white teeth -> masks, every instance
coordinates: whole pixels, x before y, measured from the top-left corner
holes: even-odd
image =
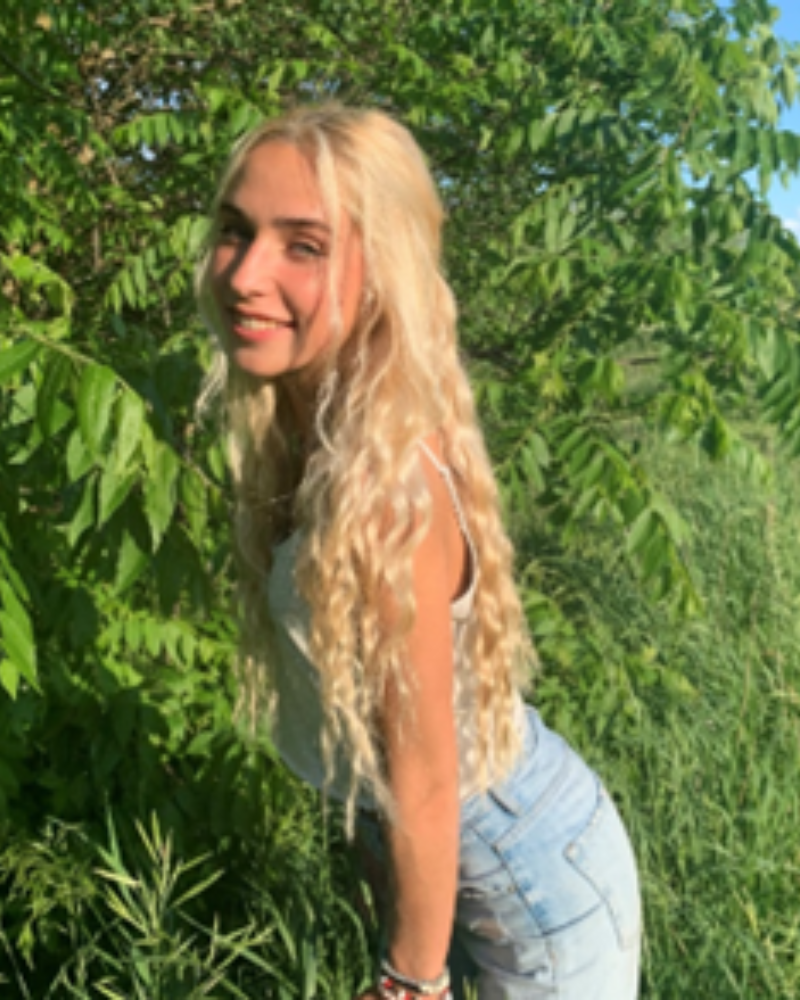
[[[242,328],[252,330],[272,330],[277,329],[282,325],[278,323],[266,321],[257,318],[243,317],[237,317],[236,323]]]

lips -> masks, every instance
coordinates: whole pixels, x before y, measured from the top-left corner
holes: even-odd
[[[251,342],[260,342],[272,339],[292,329],[293,324],[291,322],[271,317],[254,314],[246,314],[237,311],[231,313],[231,322],[232,332],[240,339]]]

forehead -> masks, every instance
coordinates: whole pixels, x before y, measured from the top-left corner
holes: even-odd
[[[324,219],[326,215],[323,196],[315,171],[309,157],[294,145],[284,141],[273,140],[260,143],[247,152],[226,187],[224,201],[233,201],[249,211],[274,210]]]

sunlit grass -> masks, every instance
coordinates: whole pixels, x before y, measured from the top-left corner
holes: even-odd
[[[800,472],[789,464],[776,466],[773,483],[759,483],[700,459],[687,463],[686,450],[675,451],[652,442],[651,466],[695,532],[689,553],[706,604],[705,614],[692,621],[676,621],[643,601],[636,583],[621,565],[610,563],[609,549],[598,535],[583,550],[575,572],[596,582],[582,590],[595,641],[586,656],[592,664],[584,685],[569,664],[551,664],[552,674],[542,685],[545,716],[552,714],[603,775],[621,803],[640,860],[646,909],[644,996],[653,1000],[674,1000],[679,997],[739,998],[800,996],[800,720],[800,558],[800,511],[795,503]]]

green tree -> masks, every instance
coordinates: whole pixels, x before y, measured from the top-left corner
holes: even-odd
[[[778,426],[791,454],[800,451],[796,243],[770,212],[764,196],[773,177],[798,170],[800,138],[776,127],[778,108],[795,100],[799,54],[773,36],[774,11],[765,0],[552,0],[445,0],[432,11],[398,0],[311,0],[295,5],[242,0],[119,0],[113,10],[95,0],[6,0],[0,30],[0,282],[0,732],[0,812],[34,830],[46,815],[100,823],[104,801],[140,816],[154,805],[189,839],[261,827],[257,791],[267,779],[233,730],[227,508],[223,458],[213,430],[196,426],[192,409],[207,351],[191,299],[191,270],[216,172],[235,138],[257,120],[292,102],[331,97],[383,106],[408,121],[428,153],[449,209],[448,268],[461,305],[464,343],[512,519],[536,504],[539,542],[562,549],[580,544],[586,524],[613,531],[618,557],[629,561],[653,595],[690,612],[700,602],[682,550],[682,520],[649,479],[634,426],[650,421],[720,457],[759,469],[759,442],[739,430],[745,412]],[[556,659],[569,643],[579,597],[522,543],[521,580],[534,629]]]

